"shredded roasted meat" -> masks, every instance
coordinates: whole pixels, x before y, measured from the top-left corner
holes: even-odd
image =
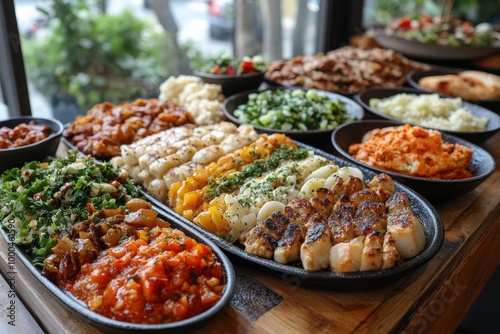
[[[271,63],[266,75],[270,79],[285,86],[299,86],[337,92],[355,93],[368,88],[379,87],[398,87],[404,85],[407,72],[416,69],[427,69],[428,66],[409,60],[399,53],[389,49],[376,48],[366,49],[349,46],[345,46],[324,54],[299,56],[293,58],[289,60],[278,60]]]
[[[107,102],[95,105],[85,116],[79,115],[75,121],[65,130],[64,135],[80,151],[98,158],[111,158],[120,155],[120,145],[129,144],[137,140],[170,128],[190,123],[195,124],[193,116],[177,103],[169,101],[161,101],[157,99],[138,99],[132,102],[117,105]]]

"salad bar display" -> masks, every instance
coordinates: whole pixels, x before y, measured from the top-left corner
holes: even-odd
[[[180,332],[192,330],[227,306],[241,301],[245,288],[237,289],[233,264],[249,263],[259,285],[271,279],[260,275],[265,272],[281,279],[277,287],[289,299],[292,279],[298,294],[321,294],[325,290],[359,290],[388,285],[410,276],[416,281],[440,251],[446,237],[443,219],[429,200],[471,193],[496,170],[495,159],[483,148],[431,128],[461,125],[459,130],[475,135],[491,130],[482,142],[495,135],[497,118],[465,108],[470,104],[430,93],[377,96],[355,102],[348,95],[368,92],[375,87],[395,89],[405,84],[410,71],[430,69],[428,65],[409,60],[394,50],[344,47],[324,55],[304,56],[267,63],[260,57],[219,57],[199,71],[212,76],[237,77],[266,74],[267,83],[244,93],[229,95],[222,85],[207,82],[203,75],[170,77],[161,86],[158,98],[141,99],[117,105],[105,101],[64,126],[62,151],[35,161],[23,156],[23,165],[3,171],[0,180],[0,221],[2,234],[34,279],[57,297],[58,301],[101,330],[115,332]],[[364,106],[397,118],[400,122],[365,120]],[[14,129],[0,129],[1,143],[8,143],[14,134],[26,134],[31,122]],[[297,133],[318,135],[306,144],[292,135]],[[397,27],[409,33],[414,24],[401,21]],[[30,143],[37,142],[37,135],[25,137]],[[475,33],[476,43],[487,40]],[[428,41],[446,38],[425,36]],[[431,22],[420,16],[421,25]],[[461,22],[461,30],[471,28]],[[44,134],[42,126],[33,129]]]

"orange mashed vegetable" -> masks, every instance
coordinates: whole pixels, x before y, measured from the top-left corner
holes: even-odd
[[[136,236],[130,237],[119,245],[103,251],[95,261],[82,266],[81,272],[72,284],[68,284],[67,289],[74,295],[85,302],[90,310],[110,318],[127,322],[149,324],[167,323],[186,319],[201,313],[213,306],[221,297],[224,289],[222,267],[216,260],[211,248],[187,236],[181,231],[167,227],[147,227],[136,231]]]
[[[473,151],[462,145],[443,142],[441,132],[434,130],[429,130],[407,124],[406,125],[376,129],[365,134],[360,143],[350,145],[348,152],[356,159],[378,168],[385,170],[418,177],[438,179],[461,179],[471,177],[471,172],[466,169],[472,159]]]

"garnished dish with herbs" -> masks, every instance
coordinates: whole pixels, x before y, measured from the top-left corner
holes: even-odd
[[[405,16],[396,20],[386,27],[385,32],[390,35],[401,37],[410,40],[414,40],[422,43],[452,46],[489,46],[500,41],[500,33],[495,30],[492,24],[485,22],[475,25],[469,21],[465,21],[458,18],[443,16],[432,17],[424,14],[417,14],[410,16]]]
[[[422,223],[414,213],[406,192],[396,190],[396,185],[388,175],[380,174],[366,180],[361,170],[351,167],[340,167],[333,161],[308,149],[300,147],[286,135],[278,133],[257,135],[249,125],[240,125],[237,129],[222,122],[218,125],[199,127],[193,132],[184,134],[188,139],[173,140],[178,129],[167,130],[162,133],[122,147],[122,156],[114,158],[109,162],[124,169],[158,201],[201,228],[239,246],[251,255],[311,271],[343,272],[381,270],[395,267],[420,253],[427,246]],[[218,137],[223,140],[195,150],[197,136]]]
[[[90,310],[109,318],[126,322],[146,324],[164,324],[189,318],[208,310],[220,300],[224,290],[223,269],[210,247],[186,235],[180,230],[173,228],[152,208],[152,204],[141,197],[140,190],[127,175],[108,162],[100,162],[90,157],[82,158],[73,149],[66,157],[55,158],[49,162],[31,162],[20,168],[15,168],[5,172],[0,183],[0,220],[7,233],[14,235],[13,242],[24,250],[30,257],[34,265],[42,268],[42,274],[85,303]]]

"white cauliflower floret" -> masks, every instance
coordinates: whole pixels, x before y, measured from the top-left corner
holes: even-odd
[[[161,84],[160,89],[161,92],[159,98],[163,100],[170,100],[178,103],[194,116],[197,125],[210,125],[225,120],[222,110],[222,103],[226,97],[222,93],[221,85],[204,83],[199,77],[182,75],[176,78],[171,77]]]
[[[193,101],[187,105],[186,104],[186,109],[192,114],[195,119],[196,123],[200,125],[207,125],[219,122],[224,120],[225,118],[222,112],[223,106],[221,102],[215,100],[211,100],[213,101],[202,99],[204,100]]]
[[[170,77],[164,82],[160,85],[160,92],[159,99],[163,100],[167,100],[171,101],[178,102],[179,96],[187,85],[191,83],[202,83],[201,79],[195,76],[181,75],[177,77],[173,76]]]

